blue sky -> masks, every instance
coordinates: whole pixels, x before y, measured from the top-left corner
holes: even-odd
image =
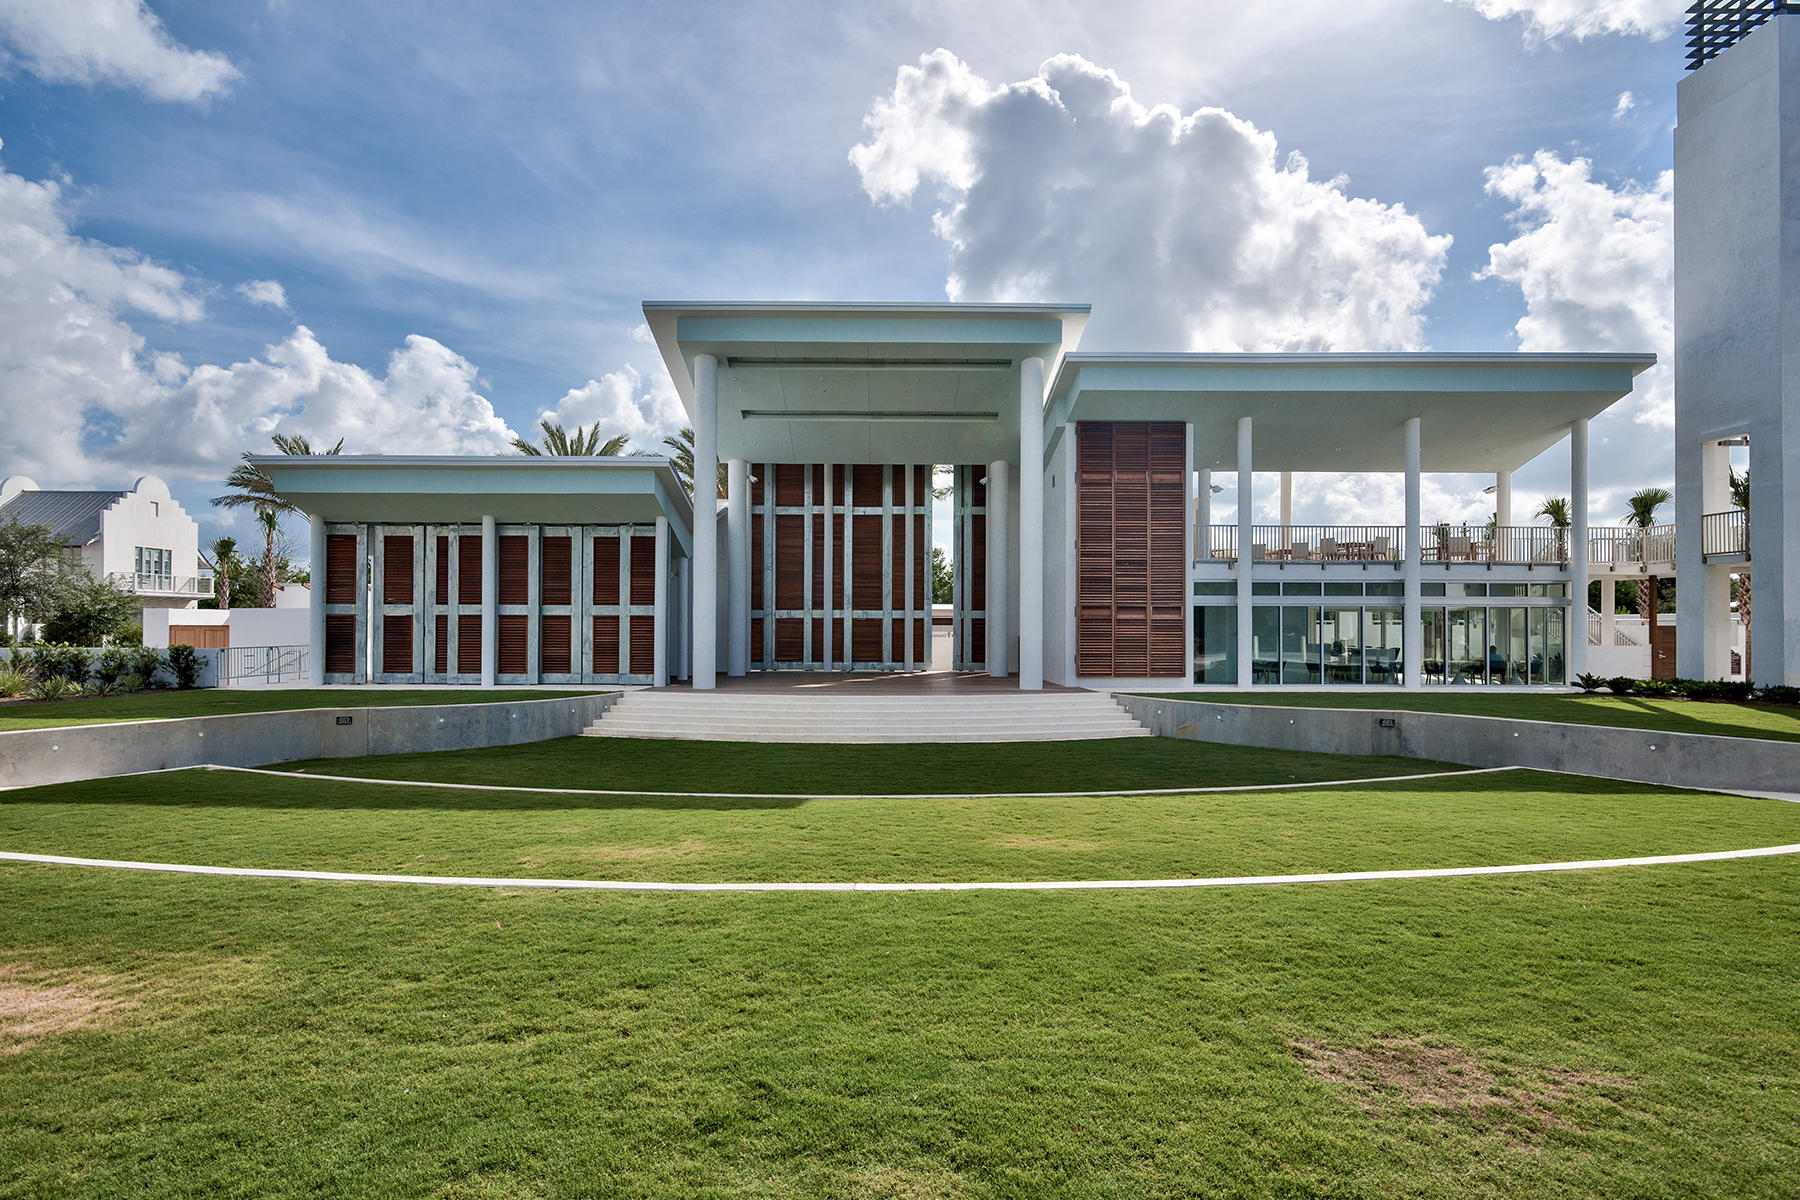
[[[0,474],[30,474],[46,485],[116,482],[141,467],[161,472],[195,511],[235,451],[279,427],[370,451],[485,447],[549,409],[572,419],[607,414],[650,442],[671,417],[659,360],[636,332],[643,298],[939,299],[956,273],[964,297],[1096,301],[1086,349],[1175,349],[1257,341],[1259,313],[1314,312],[1318,292],[1385,287],[1413,324],[1336,321],[1322,337],[1340,349],[1364,340],[1445,349],[1652,349],[1668,286],[1655,255],[1682,49],[1666,1],[1374,0],[1362,4],[1102,3],[348,4],[319,0],[60,0],[55,22],[30,0],[0,0],[0,158],[16,203],[0,205],[0,240],[29,229],[68,253],[0,256],[15,297],[73,320],[114,323],[103,370],[86,369],[83,346],[0,332]],[[1089,84],[1109,71],[1141,107],[1220,108],[1277,141],[1274,168],[1212,163],[1197,133],[1180,159],[1098,132],[1041,131],[1046,106],[988,98],[1060,54],[1086,61],[1056,77]],[[1206,232],[1239,220],[1286,235],[1305,224],[1267,208],[1249,216],[1208,209],[1235,169],[1293,192],[1291,150],[1308,160],[1304,200],[1335,212],[1329,260],[1306,277],[1210,276]],[[1667,433],[1657,412],[1630,411],[1597,432],[1596,485],[1606,496],[1673,475]],[[1026,296],[1018,264],[1047,253],[1003,215],[1041,201],[1057,237],[1086,246],[1045,279],[1058,293]],[[1336,480],[1300,490],[1318,519],[1361,519],[1345,503],[1389,504],[1388,485]],[[1148,212],[1189,232],[1136,278],[1129,217]],[[955,92],[942,104],[899,93],[900,73],[941,48],[935,75]],[[1188,321],[1160,329],[1108,294],[1191,300]],[[1487,171],[1547,151],[1554,168],[1589,160],[1589,181],[1536,169],[1497,190]],[[920,176],[911,190],[850,158],[861,143]],[[1407,279],[1371,272],[1396,229],[1410,237]],[[1378,231],[1315,186],[1340,175],[1342,194],[1380,207]],[[1521,497],[1553,488],[1566,465],[1548,461],[1520,479]],[[47,407],[81,423],[79,439],[33,434]],[[1473,481],[1446,481],[1438,508],[1479,505]],[[237,289],[251,281],[279,282],[286,306],[253,302]],[[966,244],[947,243],[932,215],[950,213]],[[102,26],[124,21],[155,35],[120,41]],[[100,270],[99,259],[137,278],[148,299]],[[1035,128],[1046,140],[1041,156],[1012,157]],[[1595,255],[1619,265],[1598,284],[1585,272]],[[893,109],[886,135],[864,121],[883,102]],[[1044,200],[1052,168],[1077,182]],[[1514,245],[1496,271],[1491,245]]]

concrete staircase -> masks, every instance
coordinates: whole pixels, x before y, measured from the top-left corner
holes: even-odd
[[[1059,741],[1153,736],[1108,695],[1094,692],[994,692],[975,694],[825,696],[788,693],[759,693],[724,691],[644,690],[628,693],[583,732],[587,736],[785,743],[894,743]]]

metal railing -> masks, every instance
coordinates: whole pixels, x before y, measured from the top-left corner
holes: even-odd
[[[1676,529],[1671,523],[1644,528],[1632,527],[1591,527],[1589,531],[1589,560],[1591,565],[1674,564],[1676,548]]]
[[[1592,646],[1604,645],[1604,615],[1590,606],[1587,613],[1587,643]],[[1615,624],[1613,646],[1638,646],[1643,644]]]
[[[1749,556],[1750,550],[1748,513],[1742,509],[1734,509],[1723,512],[1704,514],[1702,520],[1702,557],[1723,556]]]
[[[1398,562],[1403,546],[1403,528],[1396,526],[1348,526],[1258,525],[1253,527],[1252,557],[1256,562],[1347,562]],[[1238,556],[1238,528],[1232,524],[1211,526],[1210,537],[1196,537],[1198,561],[1235,561]]]
[[[219,687],[253,682],[270,683],[303,681],[307,678],[308,646],[229,647],[218,650],[217,678]]]
[[[113,580],[137,593],[144,594],[169,594],[185,596],[211,596],[214,591],[214,578],[210,576],[185,577],[168,574],[141,572],[122,572],[111,575]]]
[[[1421,528],[1421,559],[1428,563],[1470,563],[1496,565],[1565,565],[1569,562],[1572,531],[1552,526],[1514,526],[1458,525],[1441,522]]]

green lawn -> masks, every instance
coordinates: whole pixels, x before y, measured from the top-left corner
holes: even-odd
[[[1394,692],[1222,691],[1153,694],[1158,698],[1218,702],[1254,706],[1293,706],[1327,708],[1361,708],[1472,715],[1725,736],[1800,741],[1800,708],[1730,703],[1562,693],[1540,695],[1459,689],[1414,693]]]
[[[146,720],[329,707],[350,708],[482,703],[549,699],[611,689],[551,690],[480,690],[467,688],[431,690],[209,688],[186,690],[161,690],[113,697],[51,702],[0,702],[0,731]]]
[[[910,794],[1038,792],[1273,784],[1399,775],[1464,768],[1417,759],[1276,752],[1171,739],[1148,738],[1045,743],[992,743],[805,745],[575,737],[514,746],[346,759],[326,759],[283,765],[280,769],[334,775],[533,787],[780,794]]]
[[[0,792],[0,848],[24,852],[244,866],[402,873],[704,881],[737,880],[863,881],[1148,878],[1457,866],[1708,851],[1800,842],[1800,805],[1532,772],[1500,772],[1399,783],[1241,793],[1016,799],[819,800],[593,797],[388,786],[195,770]]]
[[[0,863],[0,1096],[0,1195],[912,1197],[1383,1197],[1792,1196],[1800,1143],[1800,908],[1792,860],[1761,860],[1584,874],[1163,893],[671,896],[520,893],[167,877]]]

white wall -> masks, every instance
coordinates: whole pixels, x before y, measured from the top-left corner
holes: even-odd
[[[137,480],[132,490],[102,513],[99,573],[132,575],[136,570],[135,549],[140,546],[170,550],[172,555],[171,574],[179,578],[196,577],[199,567],[198,525],[171,496],[168,487],[160,478],[146,475]]]
[[[210,626],[225,625],[229,627],[229,644],[233,647],[258,646],[304,646],[309,644],[309,609],[291,608],[241,608],[223,611],[195,609],[185,610],[145,609],[143,630],[144,645],[165,648],[169,643],[169,625],[174,624]]]
[[[1075,683],[1068,675],[1067,666],[1070,649],[1068,642],[1069,615],[1074,599],[1069,593],[1067,570],[1072,551],[1073,533],[1067,518],[1073,482],[1070,470],[1070,448],[1073,443],[1073,430],[1066,430],[1052,453],[1044,484],[1044,546],[1043,661],[1045,681],[1068,685]]]

